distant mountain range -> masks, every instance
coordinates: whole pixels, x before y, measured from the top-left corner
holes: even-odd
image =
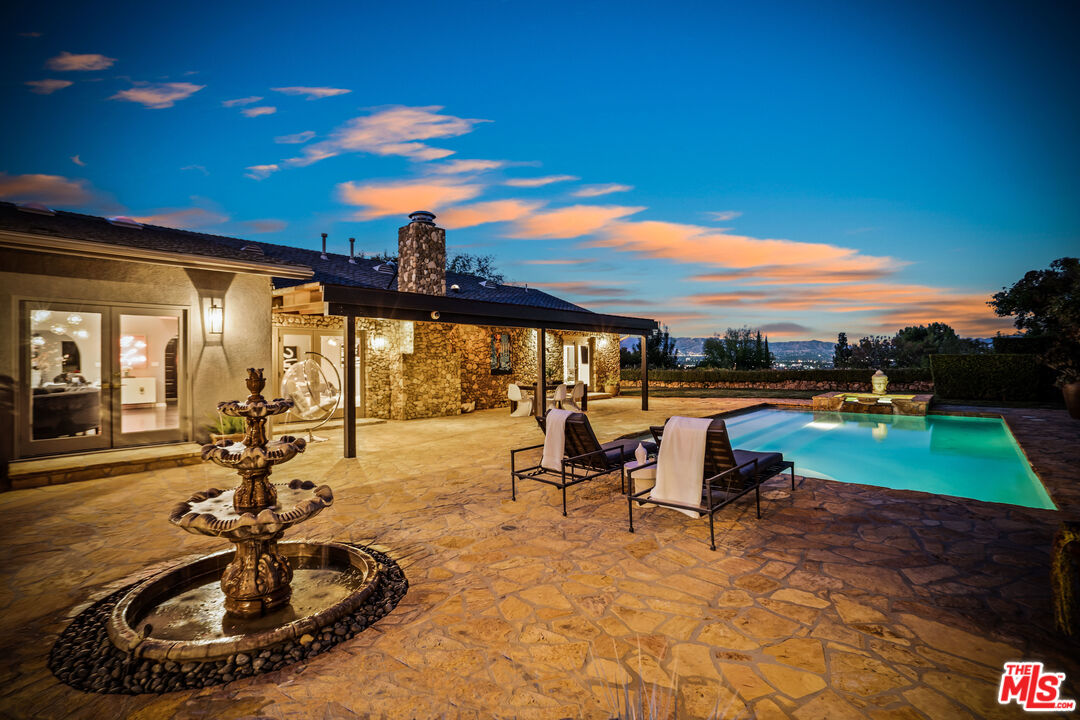
[[[777,341],[769,340],[769,348],[778,360],[826,355],[831,359],[835,342],[829,341],[812,340],[806,341]],[[702,346],[707,337],[679,337],[673,339],[677,350],[680,357],[702,356],[703,352]],[[631,350],[635,349],[639,341],[635,336],[622,341],[622,347]]]

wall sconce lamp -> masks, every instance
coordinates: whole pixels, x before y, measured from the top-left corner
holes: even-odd
[[[211,304],[206,308],[206,326],[210,334],[223,334],[223,308],[216,304],[216,300],[211,300]]]
[[[372,337],[371,342],[371,346],[373,350],[381,350],[387,347],[388,341],[386,337],[376,335]]]

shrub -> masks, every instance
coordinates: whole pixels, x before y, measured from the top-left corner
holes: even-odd
[[[936,394],[942,398],[968,400],[992,400],[1023,401],[1040,399],[1043,372],[1036,356],[1027,354],[950,355],[939,354],[931,356],[931,366]]]
[[[673,370],[649,370],[649,380],[658,382],[713,383],[717,382],[754,383],[777,383],[789,381],[828,382],[842,384],[869,383],[874,371],[869,369],[813,369],[739,370],[704,368]],[[894,368],[887,371],[890,383],[928,382],[932,379],[930,370],[921,368]],[[622,381],[640,382],[640,368],[627,368],[622,370]]]
[[[1029,335],[1009,336],[999,336],[992,338],[994,352],[1000,354],[1016,354],[1039,355],[1046,353],[1052,343],[1052,338],[1046,335],[1036,336]]]

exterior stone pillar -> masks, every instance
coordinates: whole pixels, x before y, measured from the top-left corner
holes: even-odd
[[[399,229],[398,266],[398,287],[399,291],[437,295],[446,295],[446,263],[445,230],[434,225],[434,214],[424,211],[417,211],[410,215],[411,223]]]

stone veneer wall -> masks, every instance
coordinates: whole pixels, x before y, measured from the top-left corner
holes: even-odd
[[[598,334],[595,346],[595,351],[597,390],[601,390],[605,382],[619,382],[620,372],[620,336],[616,334]]]
[[[357,336],[364,344],[364,415],[377,418],[410,419],[459,414],[462,403],[475,402],[477,410],[508,406],[507,386],[511,383],[534,386],[537,376],[535,329],[459,325],[356,318]],[[597,364],[598,388],[610,373],[617,377],[619,360],[618,335],[596,334],[594,359]],[[493,332],[509,332],[511,339],[511,375],[490,375],[490,339]],[[343,318],[336,316],[308,316],[274,313],[274,326],[343,330]],[[549,380],[562,378],[564,332],[547,330],[545,341]]]
[[[417,222],[412,222],[398,230],[398,287],[400,291],[438,295],[446,295],[446,263],[445,230],[434,225]]]

